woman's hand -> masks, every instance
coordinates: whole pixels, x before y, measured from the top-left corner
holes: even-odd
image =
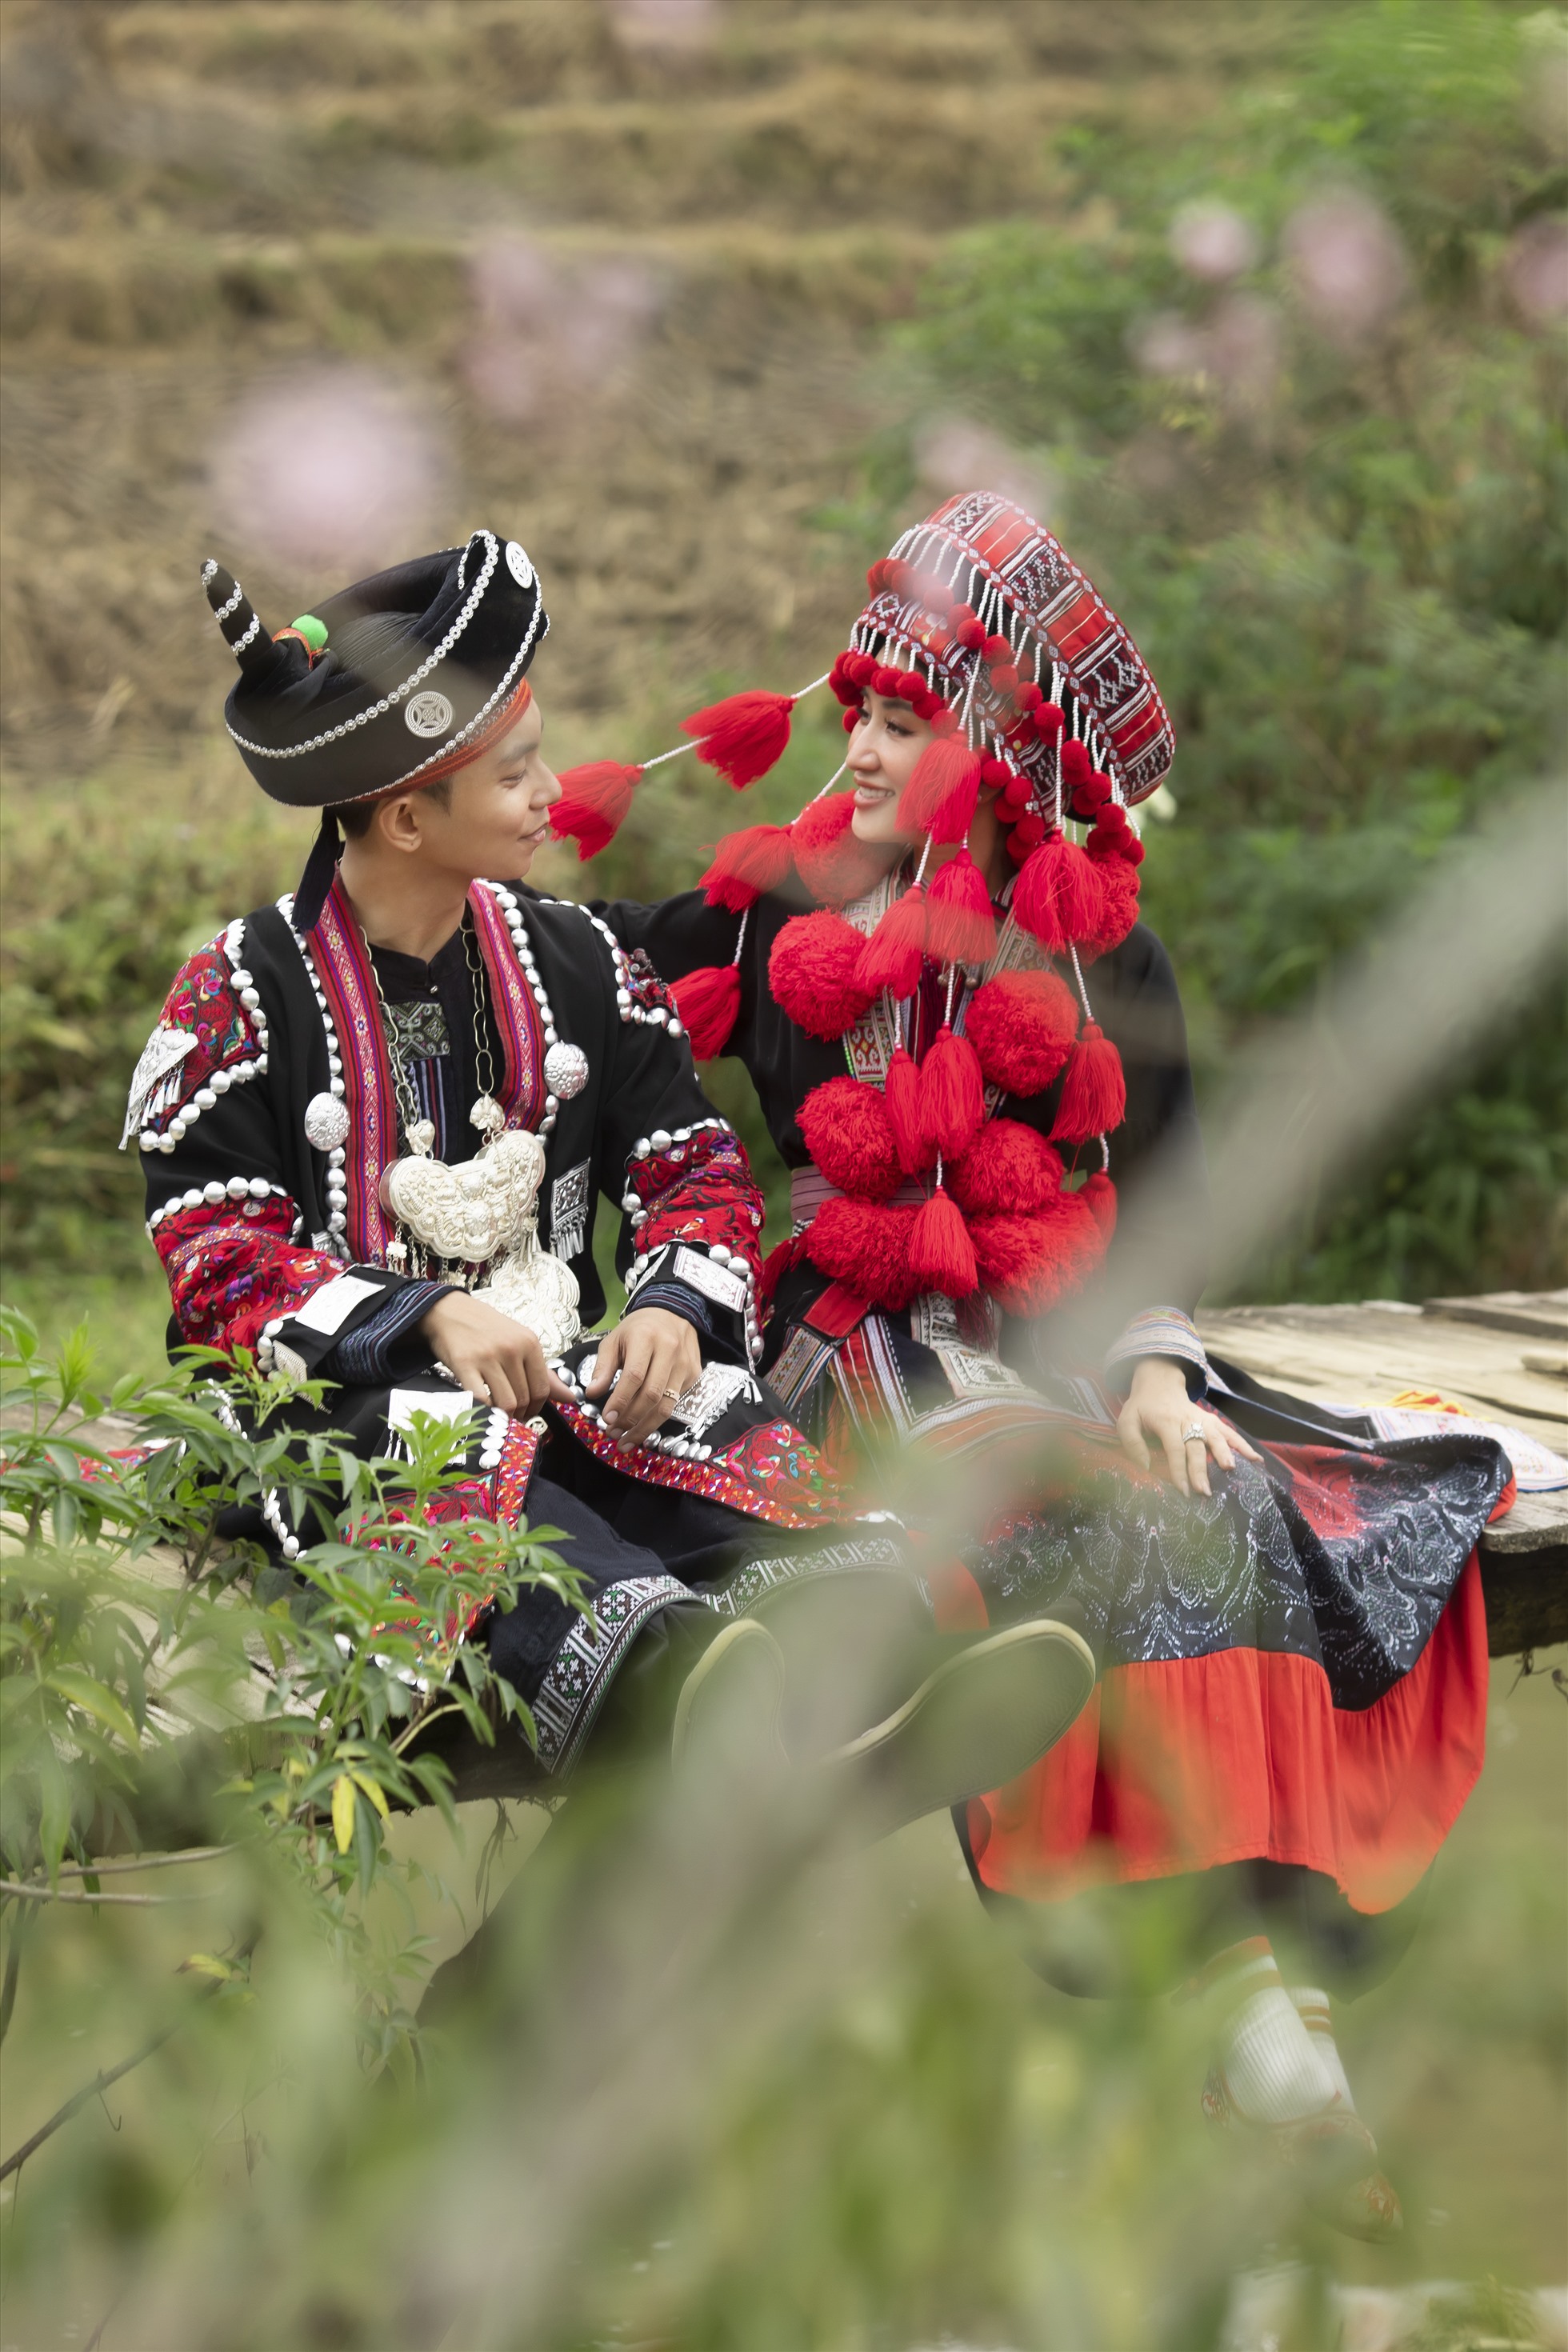
[[[419,1328],[437,1358],[467,1391],[483,1403],[515,1415],[528,1415],[550,1401],[569,1401],[572,1393],[547,1364],[536,1333],[463,1291],[455,1289],[440,1298],[420,1321]]]
[[[584,1391],[593,1400],[606,1392],[618,1371],[613,1400],[605,1409],[604,1423],[622,1452],[629,1452],[668,1417],[675,1402],[697,1381],[701,1370],[700,1346],[696,1329],[684,1318],[661,1308],[650,1307],[628,1313],[602,1343]]]
[[[1189,1400],[1183,1368],[1170,1358],[1141,1358],[1134,1370],[1128,1401],[1118,1419],[1118,1433],[1124,1450],[1138,1466],[1170,1479],[1183,1493],[1211,1494],[1207,1461],[1211,1454],[1221,1469],[1231,1470],[1237,1455],[1257,1463],[1262,1458],[1246,1440],[1212,1412]],[[1164,1465],[1151,1451],[1156,1445],[1163,1450]]]

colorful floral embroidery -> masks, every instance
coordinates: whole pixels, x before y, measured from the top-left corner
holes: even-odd
[[[267,1321],[293,1313],[322,1284],[342,1270],[331,1255],[289,1244],[296,1213],[292,1202],[275,1194],[265,1201],[228,1202],[176,1211],[160,1220],[153,1238],[167,1276],[175,1321],[184,1342],[227,1349],[255,1348]]]

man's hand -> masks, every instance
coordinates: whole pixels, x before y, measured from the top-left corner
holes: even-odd
[[[668,1417],[677,1398],[691,1386],[701,1371],[700,1346],[696,1329],[683,1318],[659,1307],[629,1312],[602,1343],[584,1391],[595,1401],[608,1391],[617,1370],[620,1376],[603,1422],[623,1452],[628,1452]]]
[[[1134,1370],[1129,1397],[1117,1423],[1121,1446],[1136,1465],[1171,1481],[1184,1493],[1211,1494],[1207,1465],[1210,1454],[1223,1470],[1233,1469],[1237,1455],[1257,1463],[1262,1458],[1240,1434],[1189,1399],[1182,1367],[1171,1359],[1152,1357],[1140,1360]],[[1151,1453],[1155,1443],[1163,1451],[1165,1467]]]
[[[419,1328],[437,1358],[479,1402],[514,1415],[529,1415],[551,1400],[569,1400],[571,1392],[547,1365],[536,1333],[462,1291],[447,1292],[421,1320]]]

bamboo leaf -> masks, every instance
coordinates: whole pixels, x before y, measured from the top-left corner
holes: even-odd
[[[331,1801],[331,1817],[337,1851],[341,1855],[347,1853],[354,1838],[356,1809],[356,1793],[353,1778],[347,1774],[339,1774],[333,1785]]]

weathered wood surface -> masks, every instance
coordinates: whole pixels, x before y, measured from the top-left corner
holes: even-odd
[[[1405,1391],[1434,1391],[1480,1419],[1508,1422],[1559,1454],[1568,1454],[1568,1381],[1536,1360],[1568,1355],[1568,1292],[1504,1293],[1427,1302],[1424,1308],[1382,1300],[1353,1306],[1238,1307],[1199,1314],[1198,1326],[1210,1352],[1234,1361],[1259,1380],[1317,1402],[1387,1404]],[[1568,1640],[1568,1489],[1520,1496],[1508,1515],[1483,1534],[1481,1549],[1491,1654],[1505,1655]]]

